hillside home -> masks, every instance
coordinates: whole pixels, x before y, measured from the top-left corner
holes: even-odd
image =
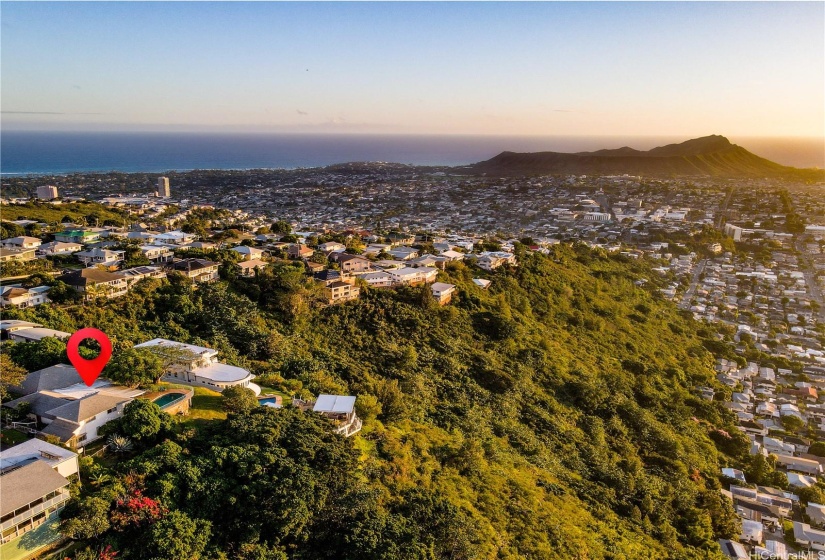
[[[330,260],[338,263],[342,271],[348,273],[359,273],[368,271],[372,269],[372,263],[367,259],[358,255],[353,255],[345,253],[334,253],[330,256]]]
[[[2,240],[2,246],[6,248],[25,249],[37,249],[42,243],[39,238],[26,236],[19,237],[15,237]]]
[[[262,270],[268,265],[265,261],[258,259],[252,259],[239,262],[237,265],[240,269],[239,275],[245,277],[254,277],[257,270]]]
[[[68,339],[71,335],[69,333],[52,329],[40,327],[31,327],[33,328],[17,329],[12,332],[9,332],[8,339],[15,342],[36,342],[48,337],[52,337],[64,340]]]
[[[322,394],[318,396],[313,406],[313,411],[321,414],[332,420],[335,425],[335,433],[348,437],[360,431],[362,426],[362,422],[355,412],[354,408],[356,396],[346,396]]]
[[[76,253],[75,257],[86,266],[93,266],[97,265],[107,267],[115,267],[122,263],[125,257],[125,251],[121,250],[110,250],[98,248],[93,249]]]
[[[36,257],[36,249],[24,249],[0,247],[0,262],[14,262],[12,261],[22,262],[33,261]]]
[[[448,283],[436,282],[431,285],[431,289],[434,299],[441,305],[445,305],[451,301],[452,296],[456,290],[456,286]]]
[[[804,474],[817,476],[822,474],[823,471],[822,466],[818,461],[804,458],[780,454],[775,454],[777,464],[783,466],[789,471],[795,471]]]
[[[329,241],[331,242],[326,242],[319,245],[318,249],[326,254],[332,252],[341,252],[346,250],[345,245],[334,241]]]
[[[140,249],[142,253],[151,263],[156,264],[164,263],[172,261],[174,257],[174,252],[165,246],[151,245],[141,245]]]
[[[360,296],[360,288],[351,283],[343,281],[335,281],[326,284],[324,291],[328,304],[332,304],[341,303],[356,299]]]
[[[795,521],[793,523],[793,532],[796,544],[811,548],[814,550],[821,551],[825,550],[825,531],[813,529],[809,524]]]
[[[400,260],[405,261],[410,260],[416,258],[419,254],[418,250],[410,247],[401,246],[390,249],[386,252],[394,258]]]
[[[146,278],[154,278],[159,279],[166,278],[167,275],[164,269],[157,266],[139,266],[120,271],[119,274],[125,278],[129,287],[130,287],[135,283]]]
[[[102,230],[98,231],[89,229],[67,229],[62,232],[55,234],[55,241],[66,243],[71,243],[82,244],[91,243],[100,239]]]
[[[14,465],[21,465],[37,460],[45,462],[62,476],[68,477],[79,473],[78,455],[72,451],[37,438],[33,438],[8,448],[0,453],[0,469],[4,469]]]
[[[259,260],[263,257],[265,252],[261,249],[249,246],[241,245],[235,247],[230,250],[241,255],[244,261]]]
[[[20,308],[30,307],[50,302],[47,294],[51,287],[49,286],[37,286],[33,288],[24,288],[19,285],[8,285],[10,286],[0,287],[0,306],[10,306]]]
[[[407,267],[396,270],[388,271],[393,278],[396,284],[416,286],[421,284],[434,282],[438,273],[438,269],[428,267],[414,268]]]
[[[217,358],[218,350],[178,342],[160,338],[156,338],[141,344],[136,345],[135,348],[174,348],[176,354],[173,361],[167,365],[163,379],[170,382],[201,386],[220,392],[230,386],[241,386],[253,390],[256,394],[260,394],[260,387],[252,382],[255,376],[245,369],[219,362]]]
[[[36,255],[41,256],[69,255],[82,250],[83,246],[78,243],[68,243],[55,241],[54,242],[46,243],[41,245],[37,248]]]
[[[185,245],[194,242],[196,238],[194,234],[183,232],[179,230],[176,230],[163,233],[155,235],[155,243],[166,243],[174,245]]]
[[[219,278],[219,263],[203,259],[193,258],[187,258],[174,262],[172,266],[174,270],[182,273],[195,283],[205,283],[215,281]]]
[[[70,481],[43,461],[35,460],[0,469],[0,485],[3,489],[0,495],[0,542],[5,543],[13,541],[44,523],[65,506],[70,497],[69,489]]]
[[[287,252],[288,258],[297,259],[307,259],[314,254],[314,250],[310,248],[303,244],[293,244],[288,247]]]
[[[370,287],[374,288],[389,287],[393,285],[394,280],[390,273],[381,271],[379,272],[373,272],[360,275],[359,278],[366,282]]]
[[[481,254],[476,261],[477,266],[485,270],[491,271],[505,265],[510,265],[514,266],[516,263],[516,258],[514,254],[501,251],[496,252],[486,252]]]
[[[61,275],[58,279],[64,282],[83,295],[85,299],[90,299],[101,296],[111,299],[125,295],[128,289],[128,283],[123,275],[109,272],[98,268],[87,268],[82,270],[74,271]]]

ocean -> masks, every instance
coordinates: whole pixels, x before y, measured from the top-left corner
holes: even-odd
[[[549,136],[453,136],[338,134],[190,133],[37,132],[2,131],[0,135],[0,171],[3,175],[60,174],[79,172],[149,172],[182,171],[194,169],[234,169],[314,167],[347,162],[377,161],[422,165],[464,165],[488,159],[505,150],[526,152],[547,151],[574,152],[626,146],[644,150],[664,144],[685,141],[684,137]],[[825,144],[822,139],[796,138],[740,138],[730,137],[731,141],[761,156],[785,165],[800,167],[825,167]]]

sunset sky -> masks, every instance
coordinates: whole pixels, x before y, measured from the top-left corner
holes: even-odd
[[[236,130],[240,131],[604,135],[654,135],[825,136],[825,3],[784,3],[199,3],[2,3],[2,127],[7,130]]]

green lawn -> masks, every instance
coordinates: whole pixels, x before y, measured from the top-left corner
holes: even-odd
[[[21,443],[31,438],[25,433],[19,431],[15,429],[6,429],[2,431],[2,438],[0,438],[0,442],[2,442],[2,447],[4,448]]]
[[[54,544],[60,537],[56,527],[59,525],[59,515],[53,514],[51,518],[37,528],[10,542],[0,546],[0,557],[3,560],[22,560],[29,557],[37,551],[42,550]]]
[[[220,393],[201,387],[194,387],[194,393],[189,414],[184,421],[184,423],[200,424],[205,421],[221,419],[225,419],[227,415],[222,406],[222,397]]]
[[[284,405],[291,403],[293,396],[281,390],[266,386],[260,385],[261,391],[261,396],[268,394],[272,394],[281,396]]]

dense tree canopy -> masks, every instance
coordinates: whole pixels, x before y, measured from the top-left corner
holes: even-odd
[[[69,331],[81,325],[102,326],[120,349],[158,336],[219,349],[222,360],[248,368],[283,391],[358,395],[357,407],[366,420],[363,432],[347,440],[334,434],[324,417],[290,408],[240,407],[225,420],[213,420],[194,432],[181,428],[147,435],[161,442],[111,467],[112,481],[89,491],[110,503],[109,519],[134,486],[166,512],[138,531],[143,539],[161,538],[171,524],[209,523],[210,533],[202,553],[192,540],[172,545],[209,558],[546,558],[717,558],[717,538],[734,536],[739,529],[730,504],[719,495],[719,465],[746,466],[763,483],[783,484],[771,463],[747,464],[747,446],[735,436],[734,416],[719,403],[693,395],[696,385],[718,386],[707,342],[714,337],[656,295],[657,277],[648,264],[584,247],[562,245],[541,256],[519,247],[519,268],[488,273],[453,263],[438,278],[458,285],[459,293],[449,306],[434,305],[427,289],[365,290],[359,301],[328,307],[320,305],[315,285],[297,268],[285,263],[268,267],[254,279],[233,278],[196,289],[175,277],[143,283],[126,296],[100,306],[42,307],[11,314]],[[102,535],[126,556],[140,554],[112,528]],[[473,285],[474,276],[493,280],[489,291]],[[140,440],[139,428],[125,434]]]

